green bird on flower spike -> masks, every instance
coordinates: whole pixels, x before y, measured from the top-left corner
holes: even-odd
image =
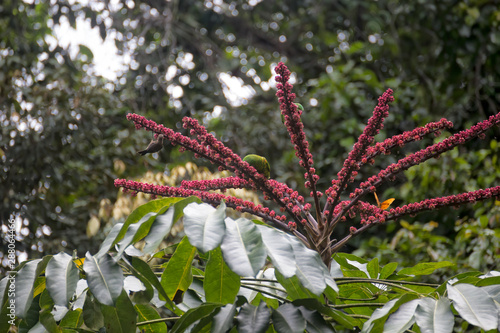
[[[244,157],[243,160],[256,169],[259,173],[263,174],[266,178],[270,179],[270,166],[266,158],[263,157],[255,154],[249,154]]]

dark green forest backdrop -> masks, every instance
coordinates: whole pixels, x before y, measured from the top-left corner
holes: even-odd
[[[181,117],[189,115],[202,121],[241,156],[252,152],[267,157],[272,167],[271,176],[292,185],[302,182],[302,175],[281,119],[274,88],[269,88],[273,65],[283,60],[294,74],[296,94],[305,108],[303,120],[323,185],[333,178],[372,112],[377,97],[387,88],[395,89],[395,102],[378,140],[445,117],[454,122],[456,132],[498,112],[500,103],[500,6],[498,1],[400,1],[384,0],[294,1],[122,0],[112,6],[106,1],[88,6],[66,1],[35,0],[32,5],[19,0],[3,0],[0,6],[0,210],[2,223],[15,216],[24,221],[16,249],[29,252],[29,258],[71,249],[95,252],[113,220],[98,213],[115,200],[118,192],[112,179],[141,177],[147,170],[164,171],[193,159],[191,154],[180,155],[176,149],[164,150],[157,159],[140,157],[135,153],[151,139],[146,132],[137,132],[124,116],[133,111],[172,128],[180,128]],[[460,260],[479,269],[494,269],[499,261],[495,248],[500,248],[500,207],[493,200],[455,210],[443,210],[379,228],[347,250],[383,260],[399,260],[411,264],[421,260]],[[409,171],[379,194],[382,198],[393,197],[401,204],[500,184],[499,144],[500,131],[498,127],[485,138]],[[131,66],[113,83],[91,73],[92,53],[85,47],[73,58],[66,49],[49,45],[46,39],[64,16],[74,26],[78,16],[87,18],[103,37],[115,30],[117,49],[132,56]],[[221,74],[235,76],[255,91],[253,97],[241,101],[240,105],[228,103]],[[86,235],[87,224],[93,215],[101,217],[101,232],[92,238]],[[383,166],[408,152],[404,150],[387,157]],[[381,163],[363,171],[371,176]]]

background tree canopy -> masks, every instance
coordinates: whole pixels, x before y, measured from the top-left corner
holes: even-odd
[[[265,156],[271,164],[271,176],[292,185],[302,182],[302,175],[281,119],[273,85],[273,66],[283,60],[294,74],[295,90],[305,109],[303,120],[322,181],[328,182],[338,170],[376,104],[376,97],[389,87],[395,90],[395,102],[380,139],[446,117],[460,130],[498,111],[500,102],[500,10],[495,1],[420,1],[416,2],[343,0],[331,3],[312,1],[196,1],[164,0],[102,2],[86,5],[70,2],[4,0],[0,6],[0,153],[2,165],[0,188],[2,221],[18,216],[22,222],[17,249],[34,257],[66,248],[95,252],[104,235],[86,236],[88,221],[98,219],[102,230],[115,221],[104,212],[116,198],[114,177],[140,177],[147,169],[168,170],[193,158],[189,154],[179,155],[177,150],[163,151],[159,157],[139,158],[135,152],[151,139],[146,133],[136,131],[125,119],[125,113],[136,112],[173,128],[180,128],[180,121],[185,114],[198,118],[242,156],[253,153]],[[499,182],[498,141],[499,130],[495,129],[484,141],[470,143],[460,152],[411,170],[405,179],[398,179],[394,187],[386,189],[386,195],[407,202],[491,186]],[[91,72],[93,53],[83,45],[74,58],[67,50],[49,41],[63,16],[75,27],[76,17],[84,17],[106,37],[110,31],[116,32],[116,45],[120,51],[131,56],[130,68],[112,83]],[[422,221],[439,221],[432,232],[452,239],[461,232],[453,229],[456,220],[470,216],[483,221],[482,227],[498,228],[498,211],[492,210],[490,201],[480,208],[470,206],[458,211],[446,210],[417,218]],[[381,244],[374,241],[362,248],[371,255]],[[235,96],[238,84],[247,96]],[[395,160],[396,156],[387,156],[386,164]],[[372,173],[382,165],[375,165],[367,174]],[[497,253],[489,253],[494,263]]]

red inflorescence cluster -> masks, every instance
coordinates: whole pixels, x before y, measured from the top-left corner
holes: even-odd
[[[414,130],[405,132],[399,135],[396,135],[381,142],[376,143],[375,145],[367,148],[362,160],[362,164],[366,164],[374,157],[381,154],[390,154],[390,150],[395,147],[402,147],[407,144],[414,141],[418,141],[428,134],[433,133],[437,136],[439,135],[441,130],[446,129],[450,129],[453,127],[453,123],[443,118],[440,121],[429,123],[423,127],[414,128]]]
[[[294,147],[296,156],[300,159],[300,164],[306,171],[304,176],[306,180],[306,187],[313,187],[319,178],[313,166],[313,157],[309,150],[309,143],[306,138],[304,130],[304,126],[301,120],[302,111],[297,106],[294,102],[296,96],[292,91],[293,86],[288,82],[290,78],[290,72],[286,66],[281,62],[276,66],[275,70],[278,75],[275,77],[278,90],[276,94],[279,99],[281,113],[284,118],[284,123],[287,129]]]
[[[238,211],[251,213],[282,229],[291,231],[310,247],[324,254],[324,248],[318,248],[324,239],[332,251],[336,251],[352,237],[362,232],[371,226],[401,217],[446,206],[456,206],[500,196],[500,186],[439,198],[429,199],[385,210],[377,206],[360,200],[367,194],[374,192],[382,183],[392,180],[398,173],[452,149],[476,137],[483,138],[485,132],[493,126],[500,124],[500,113],[486,120],[426,148],[404,157],[363,182],[341,202],[341,193],[356,179],[359,168],[368,163],[372,163],[375,157],[382,154],[389,154],[392,148],[401,147],[411,142],[420,140],[425,136],[431,134],[439,135],[441,130],[452,128],[452,123],[445,119],[403,133],[374,144],[374,138],[383,127],[384,119],[388,116],[389,104],[394,100],[392,90],[388,89],[379,99],[372,116],[330,187],[325,192],[326,201],[324,207],[320,207],[321,192],[315,188],[319,178],[313,165],[313,159],[301,119],[302,112],[294,102],[295,95],[289,82],[290,72],[282,62],[275,67],[280,110],[300,164],[305,170],[305,186],[310,189],[310,194],[314,199],[314,207],[297,192],[281,182],[266,178],[206,130],[197,120],[187,117],[183,118],[183,127],[189,131],[190,138],[136,114],[127,114],[127,119],[133,121],[137,129],[145,128],[157,134],[163,134],[171,144],[179,146],[181,150],[188,150],[194,152],[196,158],[205,158],[222,170],[229,170],[236,176],[210,180],[182,181],[180,187],[161,186],[121,179],[115,179],[115,185],[133,194],[143,192],[155,196],[182,197],[195,196],[208,203],[216,205],[223,201],[230,207]],[[273,209],[218,192],[210,192],[214,190],[224,191],[231,188],[248,188],[261,192],[266,200],[272,200],[278,205],[281,212],[286,212],[291,220],[287,222],[287,217],[276,213]],[[356,219],[359,215],[359,228],[351,226],[348,234],[338,242],[329,242],[335,226],[339,222]],[[316,218],[311,215],[312,210],[316,210]]]
[[[394,101],[393,92],[390,88],[378,99],[378,104],[375,108],[372,116],[369,120],[367,125],[355,144],[344,163],[343,167],[337,175],[337,179],[332,180],[332,185],[326,192],[328,199],[324,210],[328,210],[339,201],[340,195],[349,183],[353,182],[358,173],[363,158],[366,154],[369,145],[373,143],[375,137],[383,127],[384,120],[389,114],[389,103]],[[333,215],[331,214],[329,220],[330,220]]]
[[[236,177],[226,177],[222,178],[207,180],[190,180],[192,181],[183,180],[181,183],[181,187],[187,189],[194,189],[203,191],[216,190],[232,189],[245,188],[252,188],[251,184],[246,180]]]

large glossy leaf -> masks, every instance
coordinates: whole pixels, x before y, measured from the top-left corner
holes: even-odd
[[[265,303],[261,301],[258,307],[247,303],[248,304],[243,305],[237,317],[238,325],[238,332],[243,333],[265,333],[270,323],[271,312],[268,308]]]
[[[47,290],[44,290],[40,296],[39,304],[41,309],[39,313],[39,320],[47,331],[51,333],[60,333],[62,332],[58,326],[54,317],[51,312],[51,311],[54,306],[54,302],[49,295]]]
[[[295,300],[307,298],[313,298],[318,297],[303,286],[296,275],[288,279],[283,277],[279,271],[275,271],[275,275],[278,282],[284,287],[288,294],[288,296],[291,300]]]
[[[192,280],[192,263],[194,256],[196,253],[196,248],[191,245],[187,237],[184,237],[171,258],[161,277],[161,284],[171,301],[178,291],[185,292],[191,284]]]
[[[500,303],[500,285],[488,285],[490,286],[485,286],[480,289],[482,289],[486,291],[494,300]]]
[[[26,318],[27,313],[31,305],[33,298],[33,293],[35,281],[37,277],[40,272],[37,269],[38,264],[41,262],[41,259],[36,259],[26,263],[16,275],[15,282],[16,291],[15,296],[15,308],[16,316],[23,319]]]
[[[133,274],[141,280],[145,279],[153,286],[157,289],[160,299],[167,301],[170,310],[174,311],[175,307],[174,303],[170,299],[157,277],[148,264],[142,260],[138,258],[132,258],[131,264],[133,265],[131,269]]]
[[[286,278],[292,277],[296,272],[296,264],[293,249],[285,233],[276,229],[267,227],[268,226],[257,225],[257,227],[261,233],[264,244],[267,250],[267,253],[276,269]]]
[[[241,276],[256,276],[264,264],[267,256],[266,248],[264,246],[260,232],[252,221],[244,218],[240,218],[235,221],[229,218],[225,219],[226,229],[226,233],[222,241],[221,247],[223,255],[225,261],[232,271]]]
[[[415,267],[404,268],[399,271],[398,274],[403,275],[428,275],[433,273],[436,269],[447,267],[454,266],[454,264],[450,262],[445,261],[441,261],[441,262],[420,263],[414,266]]]
[[[185,199],[181,198],[164,198],[155,200],[149,202],[136,208],[128,217],[113,243],[114,245],[121,241],[125,236],[128,232],[129,226],[139,222],[147,224],[141,229],[141,233],[136,236],[138,238],[142,235],[143,238],[149,229],[150,224],[152,224],[157,215],[160,215],[168,209],[171,205]]]
[[[83,320],[86,326],[94,330],[98,330],[104,326],[104,317],[101,310],[101,304],[98,303],[95,297],[87,295],[84,304],[82,314]]]
[[[184,229],[186,234],[189,239],[191,244],[204,253],[214,249],[219,246],[225,233],[225,224],[224,222],[226,205],[222,202],[217,209],[216,209],[209,205],[204,203],[203,204],[191,203],[184,208]]]
[[[225,304],[233,303],[240,287],[240,276],[237,274],[231,271],[224,261],[220,247],[210,251],[210,256],[205,271],[205,278],[203,284],[205,292],[206,301],[209,302]]]
[[[371,331],[375,324],[375,321],[379,320],[387,316],[394,306],[398,300],[399,299],[393,299],[385,304],[384,306],[380,308],[375,310],[369,319],[365,322],[361,331],[361,333],[366,333],[371,332]]]
[[[296,275],[304,287],[311,291],[314,295],[320,295],[325,290],[326,286],[325,278],[329,278],[329,272],[324,270],[326,268],[319,257],[318,253],[307,248],[298,240],[292,236],[288,236],[290,242],[292,246],[296,263]]]
[[[136,331],[137,314],[132,303],[129,298],[126,292],[124,290],[119,296],[116,301],[116,306],[110,306],[101,304],[101,311],[103,315],[104,319],[104,325],[107,333],[135,333]]]
[[[118,223],[113,226],[113,227],[101,245],[99,250],[95,257],[98,258],[102,257],[105,254],[110,250],[114,243],[114,242],[123,226],[123,223]]]
[[[60,323],[60,327],[67,328],[78,328],[82,325],[83,321],[83,318],[82,309],[75,309],[77,310],[68,311]]]
[[[292,302],[297,306],[301,306],[311,310],[314,310],[320,313],[333,319],[337,323],[343,326],[347,329],[353,329],[357,324],[357,320],[338,310],[333,309],[321,303],[317,299],[307,298],[298,299]]]
[[[333,333],[334,331],[331,325],[325,321],[325,319],[321,316],[319,312],[310,310],[302,306],[298,308],[306,322],[306,331],[309,333]]]
[[[272,315],[273,325],[275,329],[279,333],[303,333],[306,327],[306,321],[302,315],[299,309],[290,303],[285,303],[278,308],[273,311]]]
[[[420,299],[415,315],[416,322],[422,333],[449,333],[453,331],[454,321],[454,317],[450,307],[451,303],[447,298],[442,297],[437,300],[433,298],[428,297]]]
[[[165,322],[149,323],[151,324],[140,325],[141,322],[145,322],[162,318],[155,309],[149,305],[141,304],[136,304],[135,309],[138,315],[138,323],[137,327],[141,330],[145,330],[146,332],[157,333],[167,333],[167,327]]]
[[[67,306],[70,300],[74,296],[79,278],[79,271],[72,259],[72,256],[62,252],[52,257],[46,268],[46,287],[55,304],[62,306]]]
[[[161,207],[158,212],[150,212],[145,214],[138,220],[127,226],[127,223],[125,223],[120,232],[121,234],[123,229],[127,227],[127,229],[122,239],[117,243],[118,247],[118,253],[114,260],[118,260],[126,249],[131,245],[140,240],[148,234],[152,225],[156,220],[158,216],[162,216],[162,214],[169,208],[168,204],[167,206]],[[119,234],[117,238],[121,235]]]
[[[36,332],[46,332],[45,328],[44,328],[42,323],[39,321],[40,317],[40,312],[41,308],[39,304],[39,301],[41,297],[41,293],[38,296],[34,297],[30,307],[27,311],[25,318],[20,322],[19,327],[19,333],[23,333],[35,331]]]
[[[122,292],[123,286],[123,275],[122,270],[120,267],[108,253],[98,259],[87,252],[83,268],[87,276],[87,280],[89,288],[92,293],[101,304],[110,306],[114,306],[117,299]]]
[[[414,324],[415,320],[415,312],[417,307],[419,303],[419,299],[415,299],[401,305],[396,312],[392,313],[388,318],[384,326],[384,332],[391,333],[400,333],[404,332]]]
[[[169,234],[173,224],[175,223],[174,218],[174,214],[176,209],[175,206],[169,208],[166,212],[162,214],[157,216],[150,228],[148,235],[144,239],[145,245],[142,251],[147,254],[156,249],[167,235]]]
[[[183,315],[181,317],[175,324],[173,328],[168,333],[178,333],[185,332],[186,328],[187,328],[199,320],[201,320],[206,317],[212,315],[215,310],[222,306],[219,304],[206,303],[199,306],[200,307],[193,308],[189,310]]]
[[[486,291],[481,288],[468,284],[457,284],[453,286],[450,283],[447,288],[449,298],[452,300],[454,307],[461,317],[473,325],[480,327],[486,331],[498,328],[498,315],[495,303]]]
[[[227,332],[234,326],[233,321],[236,310],[236,304],[228,304],[225,306],[221,307],[219,311],[213,318],[211,328],[211,332]]]

